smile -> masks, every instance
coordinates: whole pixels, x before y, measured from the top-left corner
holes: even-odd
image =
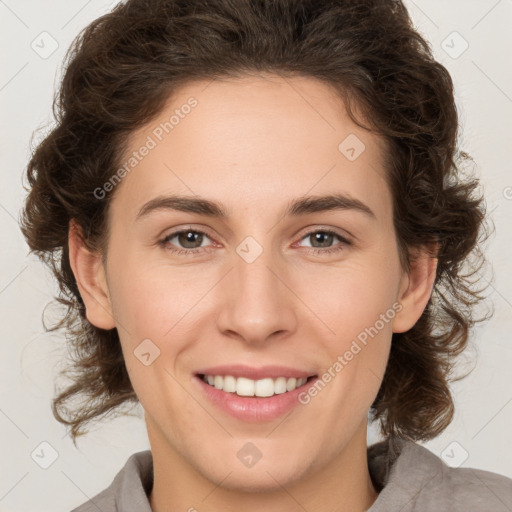
[[[275,420],[285,415],[301,404],[299,397],[302,393],[307,393],[309,387],[315,384],[319,377],[315,375],[307,377],[280,377],[274,378],[266,377],[256,380],[245,377],[236,377],[229,375],[209,375],[201,373],[193,375],[193,380],[199,387],[199,393],[221,413],[225,414],[247,423],[259,423]]]
[[[243,377],[236,378],[230,375],[223,376],[219,375],[201,375],[202,380],[215,388],[223,391],[245,397],[270,397],[276,394],[281,394],[292,391],[302,386],[307,382],[308,378],[280,377],[275,379],[269,378],[264,378],[259,380],[255,380]]]

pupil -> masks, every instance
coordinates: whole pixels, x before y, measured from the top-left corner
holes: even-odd
[[[328,242],[332,240],[330,239],[334,236],[331,234],[326,233],[322,232],[321,232],[314,234],[315,240],[316,241],[320,241],[318,242],[322,243],[322,237],[326,237],[326,240],[324,240],[324,245],[322,245],[322,247],[327,246],[329,246]]]
[[[185,232],[180,235],[181,240],[180,241],[184,247],[189,248],[194,248],[194,243],[198,243],[197,242],[196,236],[199,237],[199,240],[200,244],[202,240],[202,236],[200,233],[190,232]],[[187,245],[190,244],[192,245]]]

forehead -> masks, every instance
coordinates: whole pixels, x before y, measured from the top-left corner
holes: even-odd
[[[296,197],[311,194],[316,195],[328,192],[347,192],[374,205],[374,211],[389,208],[389,204],[380,204],[389,200],[382,157],[385,147],[381,138],[356,125],[347,114],[344,103],[331,87],[315,79],[307,77],[280,77],[273,74],[237,78],[195,81],[180,88],[169,98],[165,107],[154,119],[131,134],[121,161],[127,171],[117,188],[114,207],[122,215],[134,217],[138,206],[158,195],[173,193],[196,195],[217,199],[236,210],[266,205],[267,209]]]

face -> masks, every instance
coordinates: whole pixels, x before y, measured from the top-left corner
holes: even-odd
[[[282,79],[275,76],[194,82],[179,90],[158,117],[132,135],[123,162],[135,157],[115,191],[109,210],[110,231],[105,272],[106,306],[87,310],[91,323],[117,327],[131,383],[144,409],[152,450],[171,455],[214,483],[231,473],[227,487],[265,490],[277,485],[265,471],[271,471],[283,486],[335,462],[356,438],[365,442],[367,413],[383,379],[393,331],[403,330],[408,318],[405,295],[409,282],[400,265],[392,215],[392,199],[382,162],[384,145],[378,137],[356,126],[347,116],[342,102],[327,86],[311,78]],[[303,375],[311,378],[297,390],[268,397],[240,397],[204,383],[197,374],[238,375],[289,377]],[[190,201],[157,200],[182,195]],[[237,369],[211,369],[228,365],[242,365]],[[258,389],[268,393],[267,380]],[[257,373],[243,374],[247,367]]]

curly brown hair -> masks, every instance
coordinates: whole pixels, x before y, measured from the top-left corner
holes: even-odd
[[[20,224],[29,246],[52,270],[61,288],[57,299],[66,309],[61,321],[47,330],[63,329],[73,353],[72,364],[64,371],[73,382],[53,399],[52,408],[57,421],[70,426],[72,439],[84,434],[83,425],[118,410],[123,403],[138,402],[126,369],[117,330],[103,330],[90,324],[69,262],[68,231],[72,218],[79,224],[88,248],[101,251],[106,248],[108,210],[113,193],[99,199],[93,192],[113,176],[130,133],[159,114],[172,93],[189,81],[269,72],[284,76],[308,76],[334,87],[356,124],[382,136],[387,143],[386,163],[388,183],[394,199],[394,223],[403,267],[409,270],[411,249],[438,242],[438,263],[433,293],[419,321],[408,332],[394,334],[386,373],[372,409],[384,436],[394,435],[424,441],[441,433],[453,419],[454,407],[448,383],[453,379],[454,357],[467,347],[469,330],[476,321],[475,306],[484,296],[475,273],[484,262],[479,241],[486,234],[484,202],[474,176],[461,177],[462,164],[472,159],[457,147],[458,119],[451,78],[446,68],[434,59],[429,43],[414,29],[405,5],[392,0],[130,0],[92,22],[79,34],[66,54],[65,72],[53,105],[57,124],[35,149],[27,168],[28,193]],[[81,404],[66,405],[75,398],[81,398]]]

